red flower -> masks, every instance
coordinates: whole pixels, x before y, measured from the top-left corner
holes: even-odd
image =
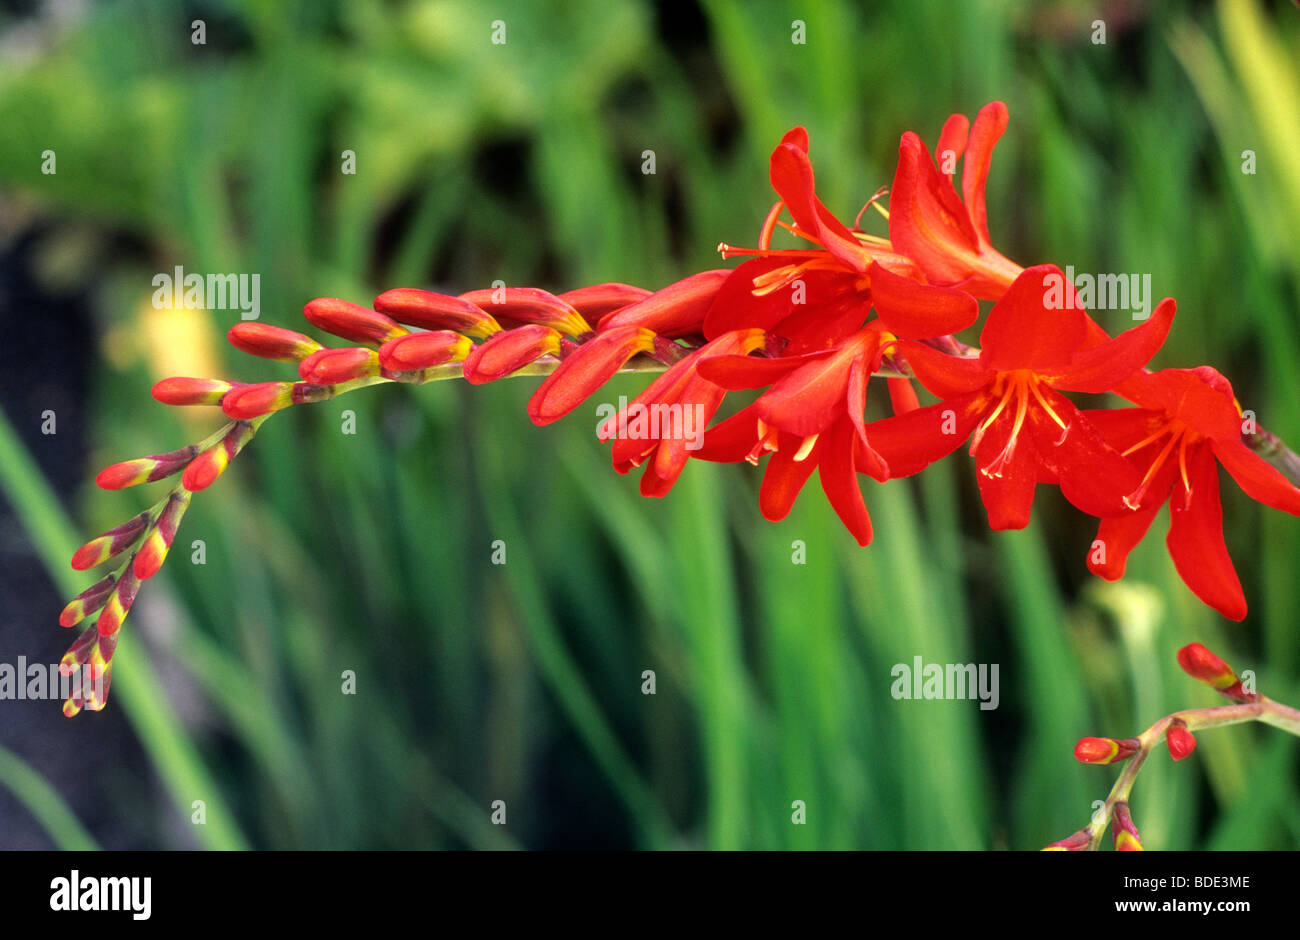
[[[1255,500],[1294,515],[1300,515],[1300,490],[1241,442],[1241,418],[1229,381],[1212,368],[1204,366],[1194,369],[1171,369],[1135,376],[1119,390],[1139,407],[1087,413],[1091,421],[1113,447],[1125,454],[1141,474],[1140,483],[1125,495],[1125,503],[1137,512],[1103,519],[1096,538],[1101,544],[1089,554],[1089,569],[1110,581],[1122,577],[1129,552],[1145,535],[1159,510],[1168,500],[1171,520],[1166,544],[1180,576],[1198,598],[1230,619],[1242,620],[1248,610],[1242,588],[1224,543],[1217,463],[1221,463],[1244,491]]]
[[[901,137],[899,161],[890,194],[889,231],[893,249],[911,259],[931,284],[960,287],[983,299],[999,299],[1022,269],[990,246],[985,203],[985,186],[994,147],[1007,126],[1008,114],[1005,104],[995,100],[980,111],[972,128],[964,116],[953,114],[945,124],[938,143],[938,156],[949,174],[937,169],[923,141],[910,130]],[[955,162],[965,152],[961,197],[954,188]]]
[[[1116,338],[1097,342],[1088,317],[1068,295],[1062,309],[1049,309],[1048,288],[1065,282],[1056,266],[1044,265],[1025,270],[991,311],[982,332],[979,358],[964,358],[943,354],[919,342],[904,341],[900,347],[920,382],[944,401],[868,425],[865,434],[890,467],[891,478],[913,474],[951,452],[970,437],[981,496],[994,529],[1021,528],[1028,524],[1036,483],[1057,483],[1068,500],[1083,511],[1100,517],[1125,512],[1123,497],[1139,484],[1136,470],[1107,444],[1085,416],[1060,391],[1101,392],[1114,387],[1141,369],[1163,343],[1175,313],[1172,299],[1162,301],[1147,321]]]
[[[724,256],[756,255],[730,273],[704,319],[703,333],[709,340],[735,329],[759,328],[771,334],[779,351],[795,354],[828,349],[856,331],[864,323],[870,306],[871,268],[877,258],[901,273],[912,273],[912,263],[892,251],[887,240],[846,229],[817,198],[806,132],[801,126],[788,132],[771,156],[770,181],[781,199],[773,208],[760,234],[759,247],[751,249],[720,246]],[[816,247],[791,249],[770,249],[771,234],[779,224]],[[794,226],[778,221],[782,208],[789,210]],[[971,304],[973,322],[976,308]]]

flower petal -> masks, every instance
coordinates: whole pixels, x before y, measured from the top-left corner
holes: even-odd
[[[1078,352],[1065,368],[1051,380],[1054,387],[1085,393],[1100,393],[1113,389],[1143,368],[1163,345],[1173,321],[1176,305],[1172,298],[1164,298],[1145,322],[1106,342]]]
[[[889,330],[901,338],[916,340],[949,335],[971,326],[978,318],[979,310],[977,300],[965,291],[923,284],[890,271],[878,262],[873,262],[869,270],[871,281],[871,295],[880,319]]]
[[[894,250],[914,260],[932,283],[954,285],[970,276],[979,252],[979,237],[971,223],[969,215],[948,178],[941,175],[935,166],[925,145],[915,133],[907,132],[901,137],[899,161],[890,191],[889,233]]]
[[[1087,565],[1091,572],[1109,581],[1119,580],[1124,574],[1128,555],[1146,534],[1159,511],[1163,503],[1156,503],[1150,507],[1124,515],[1101,519],[1094,544],[1089,550]]]
[[[864,502],[854,461],[854,430],[850,422],[841,419],[818,440],[820,444],[824,439],[824,448],[819,461],[819,473],[821,485],[831,505],[841,520],[862,547],[871,543],[873,533],[870,518]]]
[[[1300,491],[1282,473],[1240,442],[1225,443],[1216,441],[1212,445],[1215,455],[1244,492],[1253,499],[1271,507],[1295,515],[1300,515]]]
[[[971,130],[964,161],[962,186],[963,200],[982,246],[989,246],[989,239],[985,199],[985,187],[994,147],[1006,129],[1009,119],[1008,109],[1002,101],[994,101],[984,106],[978,114]]]
[[[792,143],[782,142],[773,152],[770,165],[770,178],[773,187],[782,198],[799,228],[817,240],[827,251],[853,270],[864,271],[870,263],[871,256],[844,225],[835,218],[816,196],[813,170],[806,150]]]
[[[1025,269],[990,312],[981,334],[981,360],[988,368],[1000,371],[1027,369],[1050,372],[1064,368],[1083,344],[1087,334],[1086,315],[1072,303],[1072,292],[1064,275],[1055,265],[1045,264]],[[1062,300],[1059,310],[1050,298],[1060,293]]]
[[[917,342],[905,341],[898,346],[913,373],[926,389],[940,398],[950,398],[970,392],[988,385],[993,375],[978,357],[964,357],[949,355]]]
[[[814,444],[812,450],[800,460],[795,459],[802,442],[798,436],[781,432],[779,436],[779,449],[770,457],[760,489],[760,509],[765,519],[775,522],[784,519],[792,507],[796,498],[817,464],[817,453],[824,445],[820,439]]]
[[[1222,526],[1222,514],[1217,467],[1212,449],[1203,445],[1190,449],[1188,456],[1188,469],[1192,489],[1189,497],[1181,482],[1176,483],[1170,503],[1171,525],[1166,542],[1175,566],[1183,580],[1198,598],[1235,622],[1243,619],[1248,611],[1243,591],[1224,542]]]
[[[1122,500],[1141,485],[1141,476],[1135,467],[1107,443],[1099,432],[1069,400],[1046,386],[1037,389],[1048,406],[1065,425],[1064,429],[1040,406],[1030,407],[1023,433],[1027,435],[1042,464],[1056,477],[1062,493],[1070,503],[1084,512],[1099,517],[1119,515],[1130,510]]]
[[[917,473],[933,462],[953,452],[967,440],[985,411],[988,399],[978,391],[906,413],[867,424],[865,430],[870,446],[887,462],[890,478],[900,478]]]

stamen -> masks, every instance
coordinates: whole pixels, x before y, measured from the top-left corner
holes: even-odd
[[[760,231],[759,242],[759,247],[765,250],[770,248],[770,241],[776,224],[785,205],[784,200],[778,200],[773,206],[769,212],[764,222]]]
[[[793,458],[795,462],[801,462],[806,458],[816,444],[819,435],[815,434],[804,438],[798,450]]]
[[[982,439],[987,430],[999,416],[1005,408],[1013,389],[1009,386],[1003,393],[1001,400],[993,412],[980,424],[972,438],[970,450],[972,454],[977,450]],[[1002,383],[1002,377],[997,380]]]
[[[1017,409],[1014,423],[1007,442],[1002,451],[982,472],[987,476],[999,479],[1002,475],[1002,468],[1013,457],[1020,432],[1027,414],[1029,397],[1026,391],[1027,379],[1017,376],[1014,385],[1017,395]]]
[[[852,228],[856,230],[859,226],[862,217],[868,209],[875,206],[879,212],[881,210],[877,203],[889,190],[889,186],[882,186],[874,193],[862,207],[856,216]],[[888,214],[885,210],[884,215],[887,220]]]
[[[1138,509],[1150,486],[1156,473],[1180,438],[1179,434],[1174,434],[1170,439],[1152,463],[1137,489],[1123,498],[1124,504],[1131,509]]]
[[[1187,436],[1183,434],[1179,454],[1180,473],[1185,493],[1184,500],[1184,509],[1189,508],[1193,490],[1189,480],[1189,476],[1186,463]]]
[[[1163,425],[1156,431],[1148,437],[1124,450],[1120,455],[1126,457],[1135,452],[1152,443],[1163,435],[1168,432],[1175,422],[1171,420]]]

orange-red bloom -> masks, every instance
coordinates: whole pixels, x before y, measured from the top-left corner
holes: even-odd
[[[936,167],[926,146],[913,131],[903,134],[900,145],[900,157],[890,194],[889,231],[893,249],[911,259],[930,283],[960,287],[983,299],[999,299],[1022,269],[991,247],[985,202],[985,186],[994,147],[1009,123],[1005,104],[995,100],[980,111],[972,128],[964,115],[951,115],[941,132],[937,152],[942,170]],[[954,187],[956,161],[964,155],[961,197]]]
[[[1097,536],[1102,551],[1089,552],[1089,569],[1110,581],[1122,577],[1129,552],[1145,535],[1161,507],[1168,501],[1171,521],[1166,544],[1179,574],[1195,595],[1229,619],[1241,620],[1247,612],[1245,596],[1224,542],[1217,464],[1221,464],[1249,497],[1285,512],[1300,516],[1300,490],[1241,442],[1242,422],[1229,381],[1213,369],[1204,366],[1194,369],[1170,369],[1134,376],[1119,391],[1140,407],[1086,412],[1090,421],[1113,447],[1126,456],[1140,473],[1140,482],[1124,495],[1126,505],[1136,511],[1101,520]]]
[[[942,353],[923,343],[904,341],[900,348],[920,382],[943,402],[867,425],[866,436],[889,465],[891,478],[913,474],[970,440],[980,492],[992,529],[1012,529],[1027,526],[1037,482],[1057,483],[1068,500],[1084,511],[1101,517],[1126,511],[1122,499],[1140,483],[1135,469],[1108,444],[1079,409],[1059,392],[1103,392],[1138,372],[1164,342],[1175,311],[1172,299],[1161,302],[1148,320],[1120,336],[1090,345],[1089,318],[1071,302],[1056,310],[1048,305],[1049,290],[1064,277],[1056,266],[1044,265],[1025,270],[990,312],[982,332],[979,358],[963,358]]]

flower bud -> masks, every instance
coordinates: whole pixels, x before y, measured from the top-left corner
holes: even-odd
[[[1100,737],[1083,737],[1076,745],[1074,752],[1076,759],[1083,763],[1108,764],[1126,760],[1138,751],[1141,743],[1136,739],[1119,740]]]
[[[1120,801],[1114,805],[1112,819],[1112,832],[1116,851],[1144,851],[1137,828],[1133,822],[1127,802]]]
[[[186,467],[199,451],[195,446],[191,445],[176,451],[140,458],[111,465],[103,470],[97,475],[96,482],[99,487],[110,490],[115,490],[161,479],[172,475]]]
[[[450,362],[463,360],[474,347],[472,342],[465,336],[449,330],[438,330],[411,334],[388,342],[379,349],[379,362],[384,370],[397,373],[418,371]]]
[[[60,615],[59,622],[61,626],[68,628],[80,623],[86,616],[99,610],[107,600],[115,584],[115,577],[109,574],[82,592],[66,605]]]
[[[304,315],[307,320],[322,330],[355,342],[378,345],[408,332],[390,317],[365,307],[335,298],[317,298],[304,306]]]
[[[1210,685],[1227,697],[1238,702],[1247,702],[1258,701],[1259,694],[1246,691],[1230,666],[1200,643],[1192,643],[1179,650],[1177,656],[1180,666],[1192,677]]]
[[[610,282],[577,289],[559,294],[558,298],[574,307],[590,322],[608,314],[626,307],[651,296],[652,291],[622,283]]]
[[[1173,761],[1180,761],[1188,756],[1195,750],[1197,742],[1192,732],[1186,728],[1185,724],[1180,720],[1175,720],[1166,731],[1166,742]]]
[[[252,322],[243,322],[231,327],[227,334],[228,341],[236,348],[243,352],[266,359],[284,362],[298,362],[322,348],[321,344],[306,335],[276,326]]]
[[[361,347],[322,349],[305,358],[299,365],[299,375],[307,382],[322,385],[328,385],[379,374],[379,356],[372,350]]]
[[[551,327],[539,324],[531,324],[499,332],[471,350],[464,362],[463,375],[470,384],[483,384],[508,376],[545,355],[558,356],[560,351],[561,334]]]
[[[252,426],[247,421],[239,421],[217,442],[198,455],[186,469],[182,477],[182,485],[192,493],[206,488],[222,474],[230,462],[252,437],[254,433]]]
[[[547,377],[530,398],[528,411],[533,423],[541,426],[552,422],[569,413],[607,381],[636,354],[650,352],[654,349],[655,333],[637,326],[619,326],[600,332],[566,357],[552,374]]]
[[[499,287],[471,291],[460,295],[460,299],[470,302],[489,312],[499,320],[512,321],[516,324],[538,324],[548,326],[571,337],[577,337],[591,332],[591,327],[574,307],[546,291],[534,288],[515,288]]]
[[[133,563],[133,573],[141,580],[146,580],[156,574],[162,565],[172,544],[181,520],[191,500],[191,491],[182,489],[171,494],[165,507],[139,549]]]
[[[502,330],[495,318],[476,304],[465,299],[417,289],[401,288],[384,292],[375,299],[374,306],[376,311],[386,314],[396,321],[430,330],[452,330],[481,340]]]
[[[618,327],[639,326],[668,337],[674,337],[701,332],[704,318],[720,288],[732,271],[724,269],[703,272],[686,278],[651,294],[640,301],[611,313],[601,319],[598,328],[601,333]]]
[[[222,397],[234,387],[232,383],[215,379],[180,377],[172,377],[161,380],[152,387],[152,395],[156,400],[164,404],[176,406],[199,405],[216,405],[221,403]]]
[[[80,547],[73,556],[71,566],[76,570],[84,570],[97,566],[132,546],[143,532],[149,520],[149,512],[142,512],[131,519],[111,529]]]

